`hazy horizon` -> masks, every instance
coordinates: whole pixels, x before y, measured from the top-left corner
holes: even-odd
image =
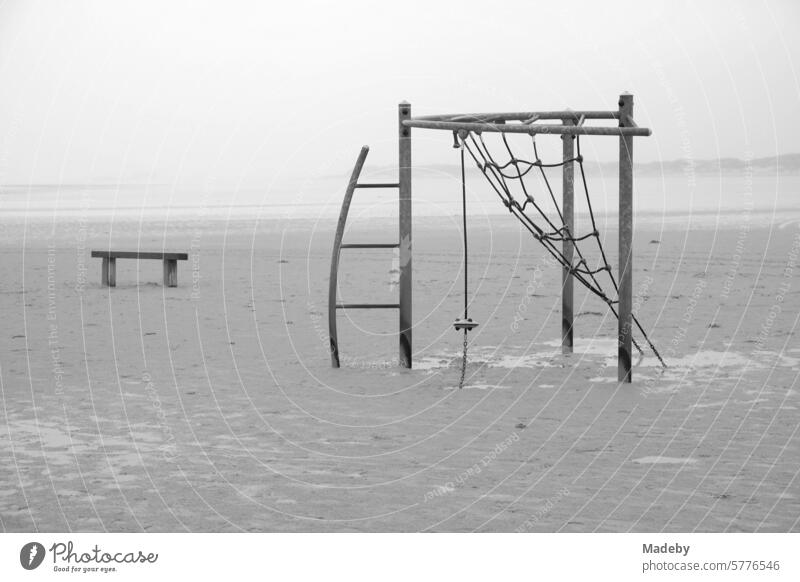
[[[410,100],[414,114],[510,110],[615,109],[619,92],[633,92],[637,122],[654,130],[652,137],[636,139],[635,162],[765,157],[800,152],[794,122],[800,101],[800,87],[795,62],[800,44],[791,27],[800,14],[800,6],[792,2],[631,2],[556,4],[507,2],[488,8],[470,1],[455,13],[446,3],[408,2],[387,8],[365,2],[300,2],[278,7],[246,2],[136,3],[87,1],[76,3],[5,1],[0,8],[0,184],[162,184],[209,193],[225,205],[224,192],[261,189],[267,204],[279,204],[286,191],[316,176],[347,175],[362,144],[371,145],[368,169],[396,166],[397,102]],[[454,162],[448,132],[414,130],[414,164],[423,167]],[[605,163],[616,158],[617,141],[611,137],[586,138],[586,156]],[[541,139],[554,152],[559,144],[556,137]]]

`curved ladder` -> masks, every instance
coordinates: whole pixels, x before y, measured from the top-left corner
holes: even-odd
[[[365,243],[343,244],[342,242],[346,221],[354,192],[358,188],[399,188],[399,183],[359,183],[358,180],[369,151],[369,146],[363,146],[357,159],[346,190],[339,217],[334,241],[329,282],[329,298],[328,311],[330,350],[332,367],[340,368],[339,348],[337,330],[337,309],[401,309],[400,303],[385,304],[381,303],[352,303],[346,304],[337,302],[338,274],[340,255],[341,249],[375,249],[400,248],[400,243]]]

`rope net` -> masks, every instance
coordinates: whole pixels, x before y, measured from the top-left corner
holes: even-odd
[[[500,199],[503,204],[542,245],[551,256],[567,269],[571,276],[607,304],[614,316],[619,318],[617,309],[618,299],[611,299],[602,287],[601,278],[606,277],[614,288],[614,297],[618,296],[618,284],[610,265],[599,232],[586,177],[581,149],[580,135],[576,135],[575,156],[555,163],[544,163],[540,157],[535,135],[531,135],[533,161],[516,156],[505,133],[499,133],[508,159],[501,164],[488,147],[480,132],[460,130],[453,132],[454,146],[462,150],[462,181],[464,150],[468,153]],[[568,163],[576,163],[591,222],[591,231],[584,234],[570,232],[545,169],[562,167]],[[532,173],[540,176],[549,200],[555,210],[555,216],[545,211],[544,204],[533,193],[526,184],[525,177]],[[594,239],[599,255],[599,260],[594,266],[590,265],[579,244]],[[631,318],[644,340],[662,365],[666,367],[665,362],[647,335],[635,314]],[[571,241],[577,261],[568,260],[556,243]],[[640,353],[644,352],[634,337],[633,344]],[[571,139],[567,134],[563,139]],[[515,197],[514,190],[519,191]]]

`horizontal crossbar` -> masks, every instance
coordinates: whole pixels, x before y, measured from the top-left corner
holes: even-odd
[[[357,303],[353,304],[337,304],[336,307],[338,309],[395,309],[399,308],[399,304],[360,304]]]
[[[145,251],[123,251],[101,250],[91,250],[91,257],[96,258],[112,258],[135,259],[179,260],[188,260],[188,253],[163,252]]]
[[[450,120],[491,122],[503,120],[508,121],[529,121],[533,119],[550,120],[560,119],[565,120],[572,119],[577,120],[583,117],[587,119],[618,119],[618,111],[578,111],[564,110],[562,111],[524,112],[454,114],[419,116],[411,119],[430,121],[446,121]]]
[[[399,248],[399,244],[395,243],[351,243],[349,244],[342,244],[340,248],[363,249],[371,249],[394,248]]]
[[[514,124],[479,122],[433,121],[418,118],[413,118],[402,122],[404,126],[414,128],[444,130],[457,131],[462,130],[478,132],[513,133],[529,134],[594,135],[621,136],[648,136],[652,133],[648,128],[630,127],[595,127],[583,125],[527,124]]]
[[[399,188],[399,183],[360,183],[355,185],[356,188]]]

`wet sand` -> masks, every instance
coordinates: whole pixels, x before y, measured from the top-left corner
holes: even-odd
[[[721,225],[679,219],[637,227],[634,290],[638,315],[670,366],[663,371],[649,352],[635,364],[633,385],[616,384],[616,323],[598,298],[576,291],[576,351],[565,358],[560,351],[560,271],[510,218],[476,219],[471,235],[472,316],[482,324],[472,336],[466,390],[457,391],[461,338],[450,326],[462,309],[460,243],[456,218],[419,220],[415,226],[414,370],[398,370],[396,312],[339,313],[343,369],[330,368],[327,334],[327,286],[333,221],[93,220],[5,220],[0,242],[1,374],[0,458],[0,528],[8,531],[800,531],[800,436],[798,432],[800,345],[796,339],[800,314],[800,228],[734,220]],[[343,258],[340,280],[342,300],[388,302],[397,296],[391,251],[352,251]],[[159,261],[118,261],[116,289],[100,287],[100,260],[88,258],[90,249],[112,247],[189,251],[191,260],[179,263],[178,288],[162,288]],[[392,239],[389,223],[375,221],[348,235],[351,242]],[[615,231],[605,231],[612,265],[616,265]]]

